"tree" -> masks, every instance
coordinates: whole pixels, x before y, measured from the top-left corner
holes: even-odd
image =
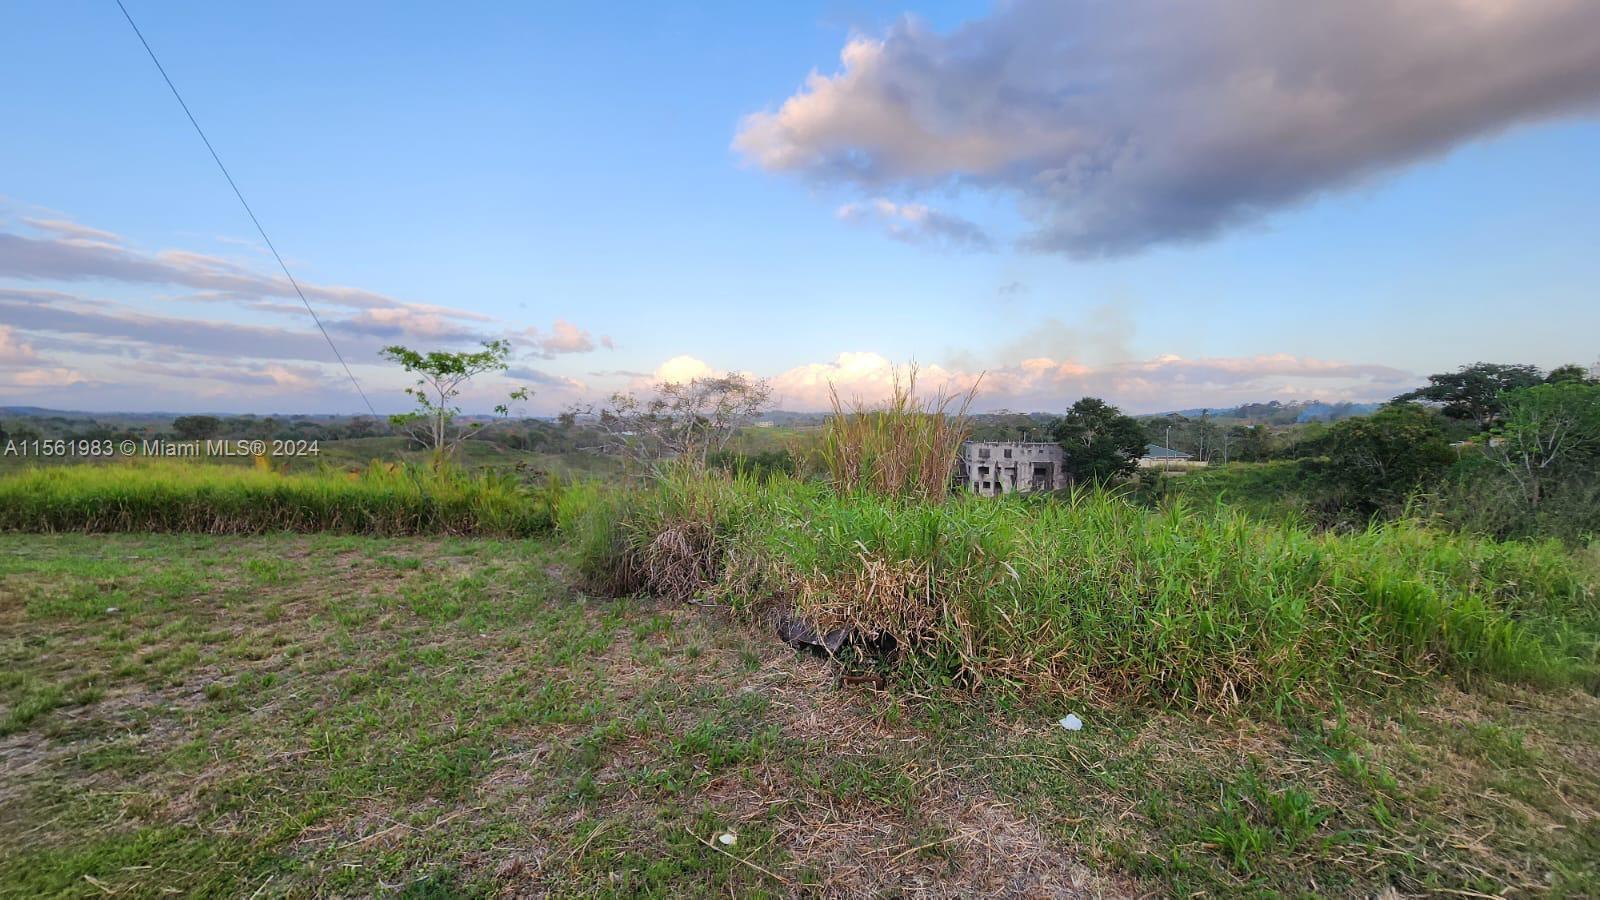
[[[1572,466],[1600,455],[1600,386],[1582,381],[1563,380],[1510,392],[1505,398],[1505,421],[1482,445],[1484,451],[1521,489],[1530,507],[1538,507],[1548,484],[1563,477]]]
[[[1143,452],[1147,439],[1143,428],[1136,420],[1098,398],[1087,397],[1077,401],[1056,426],[1054,435],[1065,451],[1065,468],[1071,479],[1103,483],[1132,472]]]
[[[173,428],[176,435],[180,438],[186,440],[203,440],[212,437],[218,433],[222,423],[218,418],[206,415],[195,415],[193,416],[180,416],[174,419]]]
[[[1233,430],[1237,445],[1236,458],[1243,461],[1264,461],[1270,456],[1272,441],[1272,432],[1266,424],[1259,424],[1244,426],[1234,426]]]
[[[1217,425],[1210,415],[1208,409],[1202,409],[1200,418],[1193,423],[1195,437],[1198,442],[1196,457],[1201,461],[1208,461],[1213,452],[1216,443]]]
[[[1335,491],[1337,505],[1368,514],[1403,503],[1410,493],[1449,467],[1456,457],[1429,411],[1415,403],[1388,405],[1371,416],[1342,420],[1329,427],[1313,449],[1327,456],[1320,470],[1321,480]]]
[[[648,467],[663,459],[677,459],[704,468],[711,454],[721,451],[735,432],[754,420],[771,403],[771,387],[767,381],[736,372],[721,376],[698,377],[686,382],[660,382],[653,387],[653,396],[642,399],[629,392],[615,393],[606,406],[574,405],[561,416],[562,425],[570,429],[581,419],[598,427],[604,447]]]
[[[379,422],[370,416],[359,415],[352,418],[346,427],[346,433],[349,438],[361,438],[370,436],[378,431]]]
[[[1504,410],[1502,396],[1505,392],[1539,384],[1545,379],[1543,374],[1536,366],[1517,364],[1496,364],[1479,362],[1469,366],[1464,366],[1456,372],[1429,375],[1429,385],[1397,396],[1390,402],[1399,403],[1419,400],[1440,405],[1444,415],[1453,418],[1470,420],[1476,423],[1480,431],[1488,430],[1500,417]]]
[[[1600,383],[1600,379],[1593,377],[1589,369],[1577,364],[1565,364],[1552,369],[1545,378],[1545,384],[1557,384],[1570,382],[1584,384],[1593,384]]]
[[[424,354],[399,345],[385,347],[379,354],[403,367],[407,372],[418,376],[414,385],[404,390],[417,402],[417,410],[389,417],[391,423],[403,429],[420,443],[432,450],[438,460],[451,453],[465,440],[477,433],[482,427],[481,423],[472,423],[464,427],[456,426],[456,419],[462,411],[454,403],[470,379],[485,373],[506,371],[509,367],[510,343],[504,340],[493,340],[482,343],[483,350],[475,352],[430,351]],[[526,400],[531,392],[525,388],[517,388],[508,395],[507,402],[496,405],[495,412],[502,417],[510,414],[509,402]]]

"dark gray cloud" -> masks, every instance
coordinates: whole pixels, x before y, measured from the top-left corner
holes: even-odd
[[[1025,246],[1082,258],[1127,253],[1158,243],[1203,239],[1326,191],[1348,186],[1517,124],[1593,109],[1600,96],[1600,4],[1589,0],[1364,0],[1310,3],[1275,0],[1017,0],[946,35],[906,18],[879,40],[857,37],[846,46],[838,75],[814,75],[778,109],[746,117],[733,144],[762,168],[855,185],[872,195],[961,186],[1012,193],[1035,226]]]
[[[516,381],[539,386],[578,389],[583,387],[582,383],[571,378],[528,367],[513,367],[505,373],[507,377]]]
[[[39,332],[136,342],[150,347],[210,357],[264,359],[294,359],[321,362],[331,362],[331,353],[324,339],[313,331],[296,331],[274,327],[188,319],[145,314],[126,309],[110,313],[92,305],[62,302],[59,298],[48,302],[30,302],[23,292],[0,292],[0,319],[22,332]],[[346,357],[355,362],[374,360],[379,344],[371,341],[365,345],[346,345]]]
[[[287,278],[263,275],[233,261],[178,249],[148,254],[111,242],[64,235],[63,222],[51,222],[56,236],[37,237],[0,231],[0,277],[68,283],[94,280],[185,287],[200,291],[187,299],[230,302],[257,301],[271,297],[298,298]],[[301,282],[300,286],[307,298],[315,302],[356,309],[403,311],[414,316],[430,316],[480,322],[491,322],[491,317],[468,311],[402,301],[364,289]],[[79,227],[83,231],[107,234]]]

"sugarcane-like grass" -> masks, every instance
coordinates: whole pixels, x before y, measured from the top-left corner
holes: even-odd
[[[830,395],[833,413],[825,425],[821,450],[830,483],[841,492],[912,498],[936,503],[949,493],[952,472],[960,447],[971,431],[966,412],[975,396],[976,386],[961,395],[942,391],[922,399],[916,395],[917,371],[914,366],[905,373],[895,372],[890,397],[878,407],[844,402],[830,384]]]
[[[57,532],[188,532],[222,534],[250,534],[276,531],[349,533],[394,536],[423,534],[522,536],[548,531],[553,524],[554,489],[529,490],[509,477],[379,462],[360,472],[328,471],[283,474],[268,467],[247,468],[172,461],[139,461],[104,466],[64,466],[26,470],[0,479],[0,531]]]
[[[1228,507],[1143,509],[1103,491],[1082,491],[1058,498],[960,498],[931,502],[834,491],[822,485],[774,478],[764,483],[679,472],[646,489],[613,497],[571,517],[585,574],[603,590],[717,599],[756,617],[799,613],[827,628],[847,624],[866,634],[889,632],[934,671],[978,687],[1058,691],[1096,699],[1215,709],[1352,690],[1379,691],[1431,673],[1545,683],[1593,679],[1600,666],[1596,579],[1588,565],[1555,543],[1503,543],[1443,532],[1406,520],[1339,535],[1257,520]]]

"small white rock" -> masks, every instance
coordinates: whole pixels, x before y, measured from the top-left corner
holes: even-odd
[[[105,611],[108,614],[115,614],[121,611],[118,607],[113,606],[111,607],[107,607]]]
[[[1078,731],[1082,729],[1084,722],[1075,714],[1070,713],[1061,720],[1059,724],[1067,731]]]

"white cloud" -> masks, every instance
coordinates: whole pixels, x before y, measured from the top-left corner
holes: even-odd
[[[23,217],[20,221],[35,229],[52,233],[64,238],[108,244],[120,244],[123,240],[117,235],[110,232],[82,225],[64,218],[50,219]]]
[[[0,388],[16,388],[67,387],[94,383],[93,380],[76,370],[63,367],[46,367],[0,372]]]
[[[12,327],[0,324],[0,367],[8,367],[28,365],[38,361],[38,355],[30,344],[24,343],[17,335]]]
[[[846,204],[837,209],[837,216],[843,221],[856,223],[873,222],[881,225],[889,238],[909,244],[937,246],[962,250],[992,250],[993,242],[983,229],[966,219],[917,203],[898,204],[882,197],[870,201]]]
[[[1600,4],[1589,0],[1348,0],[1307,4],[1278,0],[1016,0],[945,35],[907,17],[881,37],[850,39],[834,75],[811,74],[803,88],[777,108],[745,117],[733,147],[763,169],[853,185],[871,194],[965,187],[1009,193],[1036,226],[1025,245],[1082,257],[1132,252],[1157,243],[1207,238],[1323,192],[1345,187],[1520,123],[1593,110],[1600,93]]]
[[[650,383],[669,382],[687,382],[700,377],[714,377],[721,374],[704,361],[689,355],[678,355],[661,364],[650,377]]]
[[[596,342],[591,333],[561,318],[557,318],[548,333],[536,327],[529,327],[517,333],[516,337],[519,343],[528,348],[539,358],[550,359],[558,355],[590,352],[596,349]],[[612,349],[610,337],[601,337],[600,345]]]

